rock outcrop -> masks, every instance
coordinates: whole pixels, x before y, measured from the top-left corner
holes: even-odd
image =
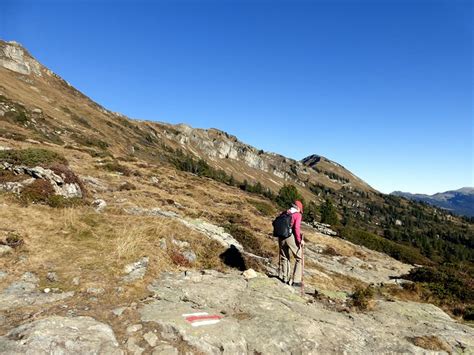
[[[23,275],[20,279],[12,283],[0,293],[0,311],[11,310],[20,307],[50,303],[56,302],[73,296],[75,292],[42,293],[38,288],[39,279],[35,274],[28,272]]]
[[[146,323],[151,322],[160,326],[162,338],[171,340],[182,339],[185,343],[198,351],[211,354],[260,353],[264,354],[289,353],[319,354],[324,353],[402,353],[425,354],[426,350],[416,346],[410,341],[410,337],[435,336],[448,345],[452,352],[474,352],[474,329],[455,323],[448,315],[434,305],[400,301],[390,302],[378,300],[374,310],[366,313],[353,313],[332,311],[306,297],[300,297],[299,291],[268,277],[259,277],[246,280],[239,274],[223,274],[213,271],[181,274],[166,273],[148,288],[155,293],[156,299],[140,310],[141,320]]]
[[[28,54],[23,47],[21,47],[18,43],[11,41],[0,47],[0,66],[18,73],[26,75],[34,74],[40,76],[42,75],[41,70],[41,65]]]
[[[23,187],[31,183],[36,179],[43,179],[49,181],[55,192],[55,194],[68,198],[83,198],[83,193],[79,184],[75,182],[69,183],[65,181],[65,177],[55,173],[53,170],[44,168],[40,166],[38,166],[31,168],[26,166],[18,165],[17,166],[4,162],[2,166],[4,170],[10,171],[17,175],[26,175],[31,177],[33,179],[28,179],[22,182],[8,183],[2,184],[3,189],[12,192],[20,192]]]

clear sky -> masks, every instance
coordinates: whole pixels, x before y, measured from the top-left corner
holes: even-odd
[[[0,7],[0,38],[19,41],[40,61],[103,106],[131,117],[175,123],[183,122],[201,128],[215,127],[235,135],[241,140],[264,150],[277,152],[296,159],[315,153],[339,162],[382,192],[397,190],[431,193],[473,185],[473,1],[453,0],[368,0],[296,1],[264,0],[86,1],[2,0]]]

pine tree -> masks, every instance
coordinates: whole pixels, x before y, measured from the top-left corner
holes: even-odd
[[[284,208],[285,209],[290,207],[294,202],[294,201],[299,200],[304,203],[302,195],[298,192],[297,188],[293,185],[284,185],[279,191],[276,201],[280,207]]]
[[[326,199],[325,203],[321,206],[321,221],[322,223],[326,223],[331,225],[335,225],[338,224],[338,219],[336,211],[336,209],[330,199]]]

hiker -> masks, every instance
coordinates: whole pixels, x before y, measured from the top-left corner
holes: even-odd
[[[301,262],[302,256],[302,247],[304,243],[300,230],[303,210],[303,204],[299,201],[295,201],[286,213],[291,215],[291,232],[288,238],[279,238],[279,250],[281,266],[279,271],[280,275],[279,276],[282,281],[297,287],[302,287],[302,266]],[[295,259],[295,264],[292,276],[290,279],[291,268],[290,261],[290,251]]]

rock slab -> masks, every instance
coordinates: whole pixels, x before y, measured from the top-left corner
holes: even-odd
[[[10,331],[7,335],[0,337],[0,353],[13,354],[41,355],[46,354],[121,354],[125,354],[120,348],[113,331],[110,326],[99,322],[90,317],[81,317],[71,318],[55,316],[42,319],[18,327]]]
[[[217,272],[199,273],[186,272],[186,274],[166,273],[149,287],[157,299],[139,309],[142,322],[151,322],[159,324],[162,338],[172,341],[181,339],[198,352],[209,354],[259,353],[266,354],[284,353],[309,354],[344,353],[356,354],[379,353],[399,353],[426,354],[427,350],[414,345],[409,339],[415,336],[435,336],[450,346],[453,352],[474,353],[474,329],[456,322],[440,309],[432,305],[412,302],[401,302],[377,301],[375,310],[365,313],[353,313],[333,311],[309,297],[301,298],[299,292],[275,279],[260,277],[245,280],[240,273],[221,274]]]

